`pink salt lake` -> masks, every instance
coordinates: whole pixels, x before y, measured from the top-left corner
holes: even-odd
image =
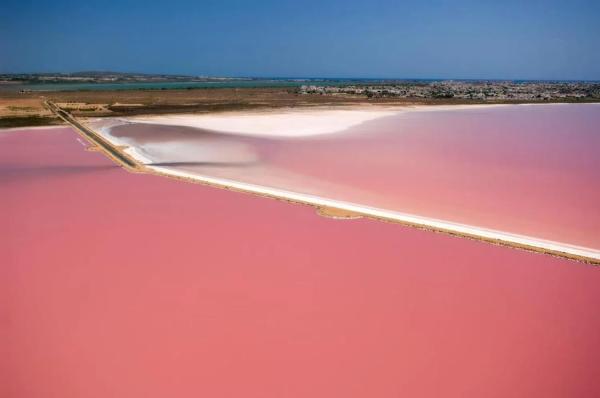
[[[313,208],[148,175],[128,173],[99,153],[86,151],[78,134],[67,128],[0,130],[0,372],[0,396],[17,398],[194,397],[432,397],[599,397],[600,315],[600,273],[595,266],[370,220],[337,221],[316,216]]]
[[[121,125],[110,129],[111,135],[135,147],[156,165],[197,175],[227,179],[389,210],[600,250],[600,104],[560,105],[523,105],[408,111],[366,122],[335,134],[300,138],[251,137],[189,127],[156,125],[146,123]]]

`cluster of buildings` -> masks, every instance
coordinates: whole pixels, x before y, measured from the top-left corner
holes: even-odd
[[[483,81],[479,82],[465,81],[442,81],[438,82],[396,82],[391,84],[369,85],[328,86],[308,85],[300,86],[299,93],[304,94],[339,95],[366,96],[372,98],[396,97],[401,98],[437,98],[473,100],[517,101],[570,100],[600,100],[600,83],[589,82],[509,82]]]

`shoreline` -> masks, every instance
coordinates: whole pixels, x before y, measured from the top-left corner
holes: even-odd
[[[415,215],[372,207],[305,194],[225,179],[192,174],[163,167],[145,165],[145,168],[152,170],[158,175],[193,181],[230,190],[238,191],[276,199],[282,199],[290,202],[314,206],[318,209],[324,207],[340,210],[366,217],[434,231],[483,241],[562,257],[597,265],[600,264],[600,250],[540,239],[533,237],[516,234]],[[138,156],[137,151],[131,151],[130,155],[134,157]]]

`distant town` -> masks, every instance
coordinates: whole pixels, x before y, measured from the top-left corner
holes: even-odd
[[[317,94],[335,96],[355,96],[371,98],[403,98],[426,99],[454,99],[484,101],[594,101],[600,100],[600,82],[538,82],[486,81],[437,81],[433,82],[415,81],[407,81],[390,84],[372,85],[352,85],[336,86],[302,85],[297,92],[301,94]]]
[[[435,80],[361,79],[308,78],[276,78],[222,77],[89,71],[88,72],[58,73],[0,74],[0,91],[14,91],[22,94],[39,91],[48,91],[112,89],[152,90],[214,88],[250,88],[287,87],[290,94],[308,96],[326,96],[333,100],[361,100],[401,101],[465,103],[500,102],[600,102],[600,82],[563,81]],[[110,83],[124,83],[118,86]]]
[[[48,107],[45,101],[51,101],[77,117],[118,117],[175,113],[197,113],[254,109],[328,106],[349,106],[365,104],[396,105],[438,105],[500,103],[600,102],[600,82],[566,81],[529,81],[411,80],[307,78],[268,78],[218,77],[110,72],[77,72],[70,73],[0,74],[0,127],[12,127],[59,124],[63,122]]]

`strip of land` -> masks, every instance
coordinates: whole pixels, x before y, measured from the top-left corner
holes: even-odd
[[[408,82],[388,82],[382,85],[328,86],[266,87],[170,89],[91,90],[53,91],[52,84],[44,91],[31,91],[14,89],[19,84],[10,84],[10,90],[0,84],[0,127],[14,127],[40,125],[60,124],[61,120],[44,108],[44,100],[50,100],[77,117],[110,117],[191,113],[210,113],[228,111],[325,106],[335,107],[353,105],[428,105],[550,103],[600,102],[600,83],[526,83],[518,84],[502,82],[463,83],[455,82],[428,83]]]
[[[91,129],[83,125],[67,112],[61,109],[53,103],[49,101],[46,101],[45,105],[61,119],[75,128],[75,130],[94,145],[94,147],[99,149],[116,162],[127,169],[135,170],[139,168],[138,163],[132,158]]]

